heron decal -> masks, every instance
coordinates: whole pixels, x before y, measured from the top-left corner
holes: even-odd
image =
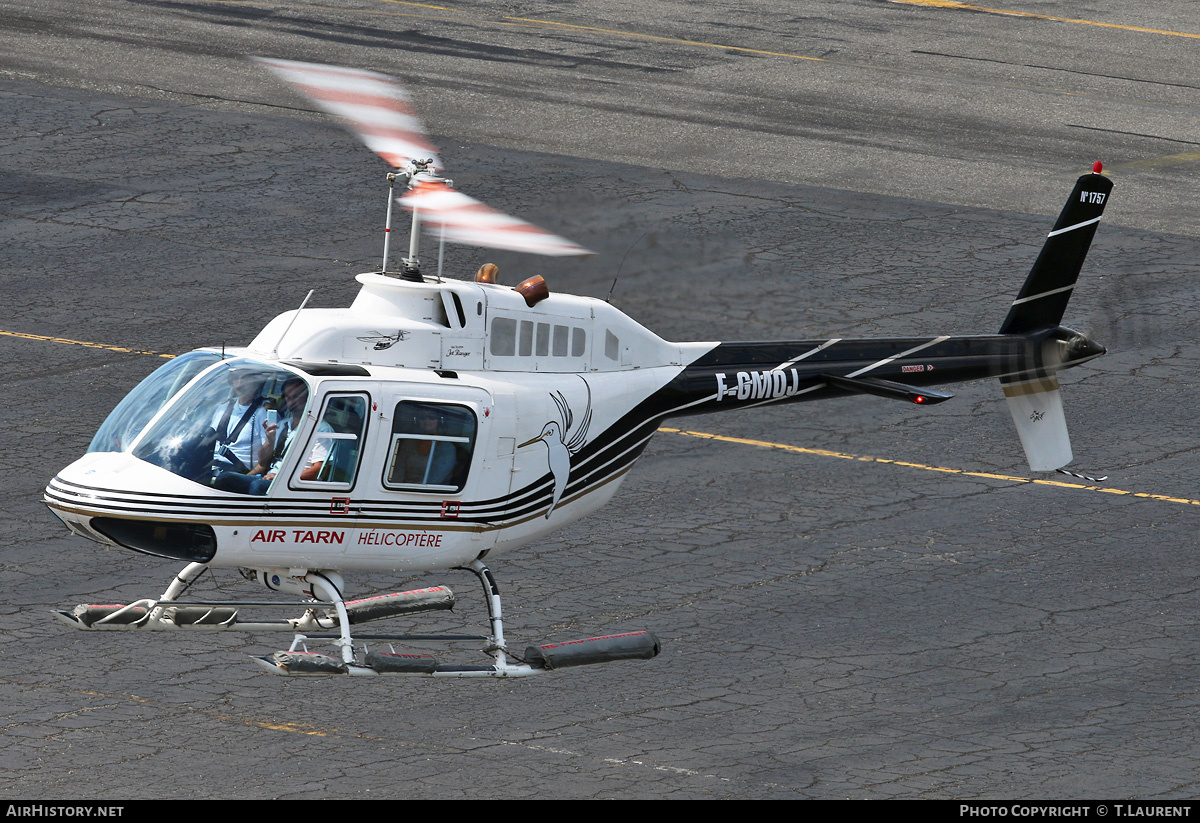
[[[559,420],[548,421],[538,436],[521,444],[520,448],[542,441],[547,448],[548,466],[553,478],[554,486],[551,504],[545,515],[547,520],[558,504],[567,486],[570,474],[571,459],[586,443],[592,415],[590,384],[581,376],[587,391],[586,407],[582,418],[572,431],[574,415],[562,391],[551,392],[550,396],[559,410]]]

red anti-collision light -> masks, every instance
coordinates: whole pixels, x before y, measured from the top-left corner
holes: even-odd
[[[1103,169],[1103,165],[1101,161],[1096,161],[1093,166],[1093,173],[1101,173]]]

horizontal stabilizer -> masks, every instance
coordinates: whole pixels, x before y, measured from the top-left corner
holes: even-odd
[[[1036,472],[1054,471],[1070,463],[1073,458],[1057,378],[1051,377],[1019,382],[1003,383],[1007,403],[1031,469]]]
[[[820,379],[835,387],[857,393],[902,400],[918,404],[929,405],[940,403],[952,398],[953,395],[920,388],[877,378],[854,378],[822,373]]]

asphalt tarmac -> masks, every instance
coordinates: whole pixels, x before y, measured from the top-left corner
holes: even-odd
[[[76,3],[29,1],[0,9],[0,343],[9,479],[0,560],[6,666],[0,677],[0,793],[27,798],[1187,798],[1200,792],[1195,746],[1198,585],[1195,414],[1200,213],[1196,200],[1199,14],[1176,3],[1007,3],[1026,17],[878,1],[772,4],[621,2],[421,5],[390,2],[93,2],[84,16]],[[49,609],[157,595],[177,568],[71,537],[39,502],[46,481],[81,454],[108,411],[166,356],[207,345],[239,345],[314,288],[313,306],[348,305],[356,273],[378,267],[386,168],[351,137],[241,58],[254,53],[375,68],[407,81],[459,189],[597,250],[597,258],[567,262],[449,248],[446,270],[466,275],[493,259],[506,283],[543,273],[552,289],[605,297],[667,339],[748,339],[995,332],[1076,176],[1103,159],[1116,187],[1066,319],[1111,350],[1061,379],[1078,469],[1105,482],[1029,473],[996,384],[959,384],[955,400],[927,409],[871,397],[679,420],[655,438],[606,511],[494,563],[513,644],[647,628],[664,641],[657,660],[580,669],[521,681],[270,678],[247,659],[287,643],[280,636],[82,634],[53,621]],[[461,595],[456,615],[396,628],[482,628],[483,602],[467,574],[396,580],[377,575],[351,580],[361,594],[447,582]],[[227,573],[206,584],[209,595],[269,596]]]

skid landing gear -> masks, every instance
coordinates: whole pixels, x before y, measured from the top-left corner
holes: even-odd
[[[271,674],[299,676],[328,675],[380,676],[385,675],[415,675],[439,677],[523,677],[569,667],[622,660],[654,658],[661,648],[658,639],[648,631],[637,631],[526,647],[523,656],[509,650],[504,633],[501,601],[497,583],[486,565],[477,559],[461,569],[472,572],[482,584],[489,617],[490,635],[358,635],[362,650],[357,655],[351,626],[393,617],[454,608],[455,598],[449,587],[439,586],[349,601],[344,599],[342,578],[336,572],[307,572],[292,576],[280,570],[247,573],[270,588],[314,598],[303,603],[187,601],[179,599],[207,567],[198,563],[189,564],[173,581],[159,599],[145,599],[122,605],[80,605],[69,611],[55,611],[57,618],[81,630],[138,631],[291,631],[295,635],[289,649],[251,659]],[[394,643],[407,641],[484,642],[482,651],[492,659],[490,665],[446,665],[432,655],[397,652]],[[301,617],[264,621],[240,621],[241,608],[303,608]],[[309,651],[308,641],[333,645],[333,656]],[[389,650],[369,649],[364,641],[383,642]]]

